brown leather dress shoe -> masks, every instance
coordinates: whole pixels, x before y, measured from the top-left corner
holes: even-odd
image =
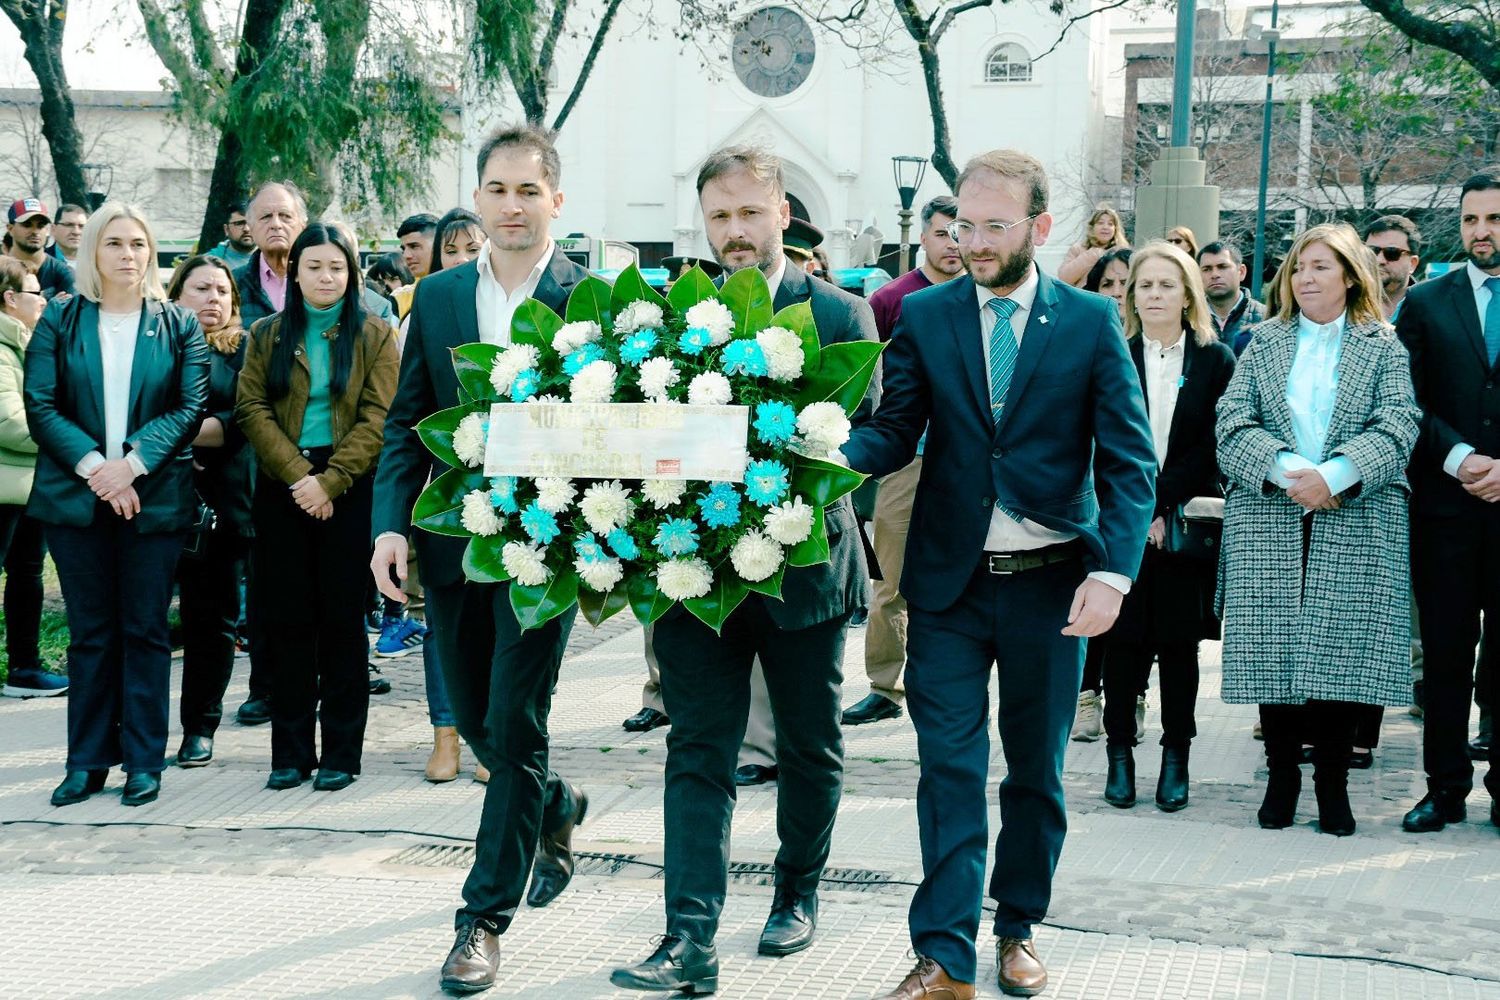
[[[441,989],[455,993],[474,993],[489,989],[494,985],[499,965],[498,935],[481,921],[470,919],[460,924],[456,931],[455,942],[441,970]]]
[[[1034,996],[1042,992],[1047,984],[1047,971],[1037,955],[1033,939],[1002,938],[997,944],[998,985],[1002,992],[1009,996]]]
[[[539,840],[536,858],[526,902],[531,907],[544,907],[560,894],[571,880],[575,866],[571,845],[573,830],[584,821],[588,806],[588,796],[576,787],[571,790],[574,807],[573,815],[558,828],[543,834]]]
[[[975,984],[958,982],[950,978],[942,967],[932,959],[920,956],[915,967],[892,992],[883,995],[879,1000],[973,1000],[976,996]]]

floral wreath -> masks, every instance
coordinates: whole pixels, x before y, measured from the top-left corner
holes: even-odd
[[[432,533],[469,539],[462,565],[470,581],[510,583],[510,599],[522,628],[535,628],[576,604],[594,626],[629,606],[642,623],[651,624],[677,602],[716,631],[751,591],[779,599],[785,570],[829,561],[824,509],[862,483],[864,476],[821,458],[847,441],[850,418],[869,386],[882,345],[867,340],[821,346],[807,301],[774,313],[769,288],[759,268],[741,269],[717,288],[700,267],[689,270],[662,298],[632,265],[612,285],[592,275],[574,287],[563,318],[533,298],[520,305],[513,319],[509,347],[472,343],[453,350],[461,401],[421,421],[416,430],[432,452],[450,468],[434,479],[415,504],[413,524]],[[750,426],[744,482],[487,477],[483,471],[492,403],[637,403],[747,407]]]

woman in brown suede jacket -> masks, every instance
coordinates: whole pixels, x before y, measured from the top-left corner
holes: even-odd
[[[296,788],[318,767],[316,790],[345,788],[358,775],[368,710],[367,643],[364,621],[374,465],[381,449],[385,416],[396,387],[399,363],[392,329],[362,310],[357,260],[353,248],[335,228],[313,221],[293,243],[288,268],[291,277],[284,311],[255,324],[238,388],[236,419],[257,454],[259,471],[253,502],[252,603],[265,617],[267,651],[272,665],[272,767],[268,788]],[[321,720],[322,757],[314,736]]]

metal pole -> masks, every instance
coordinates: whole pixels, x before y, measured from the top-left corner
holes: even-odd
[[[1176,23],[1176,52],[1174,74],[1171,137],[1171,146],[1180,148],[1191,145],[1190,128],[1191,105],[1192,101],[1191,88],[1194,64],[1195,0],[1179,0]]]
[[[912,209],[904,208],[898,211],[900,234],[900,244],[898,270],[898,277],[907,273],[910,269],[910,255],[909,236],[913,214]]]
[[[1273,82],[1275,69],[1279,0],[1272,0],[1270,34],[1268,45],[1265,100],[1263,114],[1262,141],[1255,234],[1253,265],[1251,277],[1251,297],[1259,300],[1261,295],[1266,254],[1266,222],[1273,108]]]

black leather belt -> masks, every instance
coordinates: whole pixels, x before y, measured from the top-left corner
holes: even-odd
[[[1078,539],[1033,550],[1007,553],[985,552],[984,564],[991,575],[1009,575],[1077,559],[1082,556],[1083,546]]]

